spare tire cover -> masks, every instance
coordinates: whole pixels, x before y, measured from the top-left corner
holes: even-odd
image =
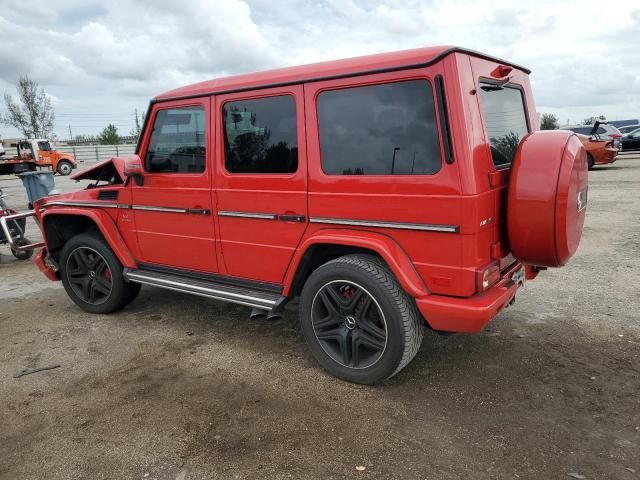
[[[540,266],[556,267],[564,265],[576,252],[581,238],[586,210],[588,182],[588,169],[586,151],[576,135],[569,131],[538,131],[527,135],[519,144],[512,166],[508,193],[507,216],[508,239],[513,256],[524,263]]]

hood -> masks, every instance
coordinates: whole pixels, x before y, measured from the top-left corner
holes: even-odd
[[[109,178],[113,173],[117,173],[123,182],[125,181],[124,169],[125,159],[124,157],[114,157],[110,159],[102,161],[84,170],[82,170],[70,176],[71,179],[76,180],[95,180]]]

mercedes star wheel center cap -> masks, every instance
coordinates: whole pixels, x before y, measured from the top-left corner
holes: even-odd
[[[356,324],[356,319],[354,316],[350,315],[348,315],[347,317],[346,315],[344,322],[347,329],[351,330],[355,328]]]

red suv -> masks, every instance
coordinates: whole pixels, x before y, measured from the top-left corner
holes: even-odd
[[[240,304],[277,314],[288,300],[299,296],[300,323],[311,352],[325,369],[341,378],[360,383],[375,383],[391,377],[411,361],[421,345],[424,326],[443,332],[477,332],[515,298],[517,288],[546,268],[561,266],[576,252],[581,235],[587,195],[587,161],[581,141],[570,131],[540,132],[526,68],[462,48],[433,47],[249,74],[204,82],[164,93],[152,100],[135,157],[110,159],[74,176],[94,180],[85,190],[41,199],[33,212],[42,229],[46,244],[36,261],[47,278],[62,281],[70,298],[87,312],[109,313],[132,302],[143,284]],[[16,217],[4,217],[4,226]]]

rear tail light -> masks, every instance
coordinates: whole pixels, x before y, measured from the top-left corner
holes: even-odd
[[[497,283],[500,278],[500,270],[498,262],[493,262],[476,271],[476,282],[478,291],[483,291],[487,289],[496,283]]]
[[[621,134],[617,134],[613,133],[615,134],[609,134],[609,138],[610,137],[615,139],[623,137],[622,136]]]

